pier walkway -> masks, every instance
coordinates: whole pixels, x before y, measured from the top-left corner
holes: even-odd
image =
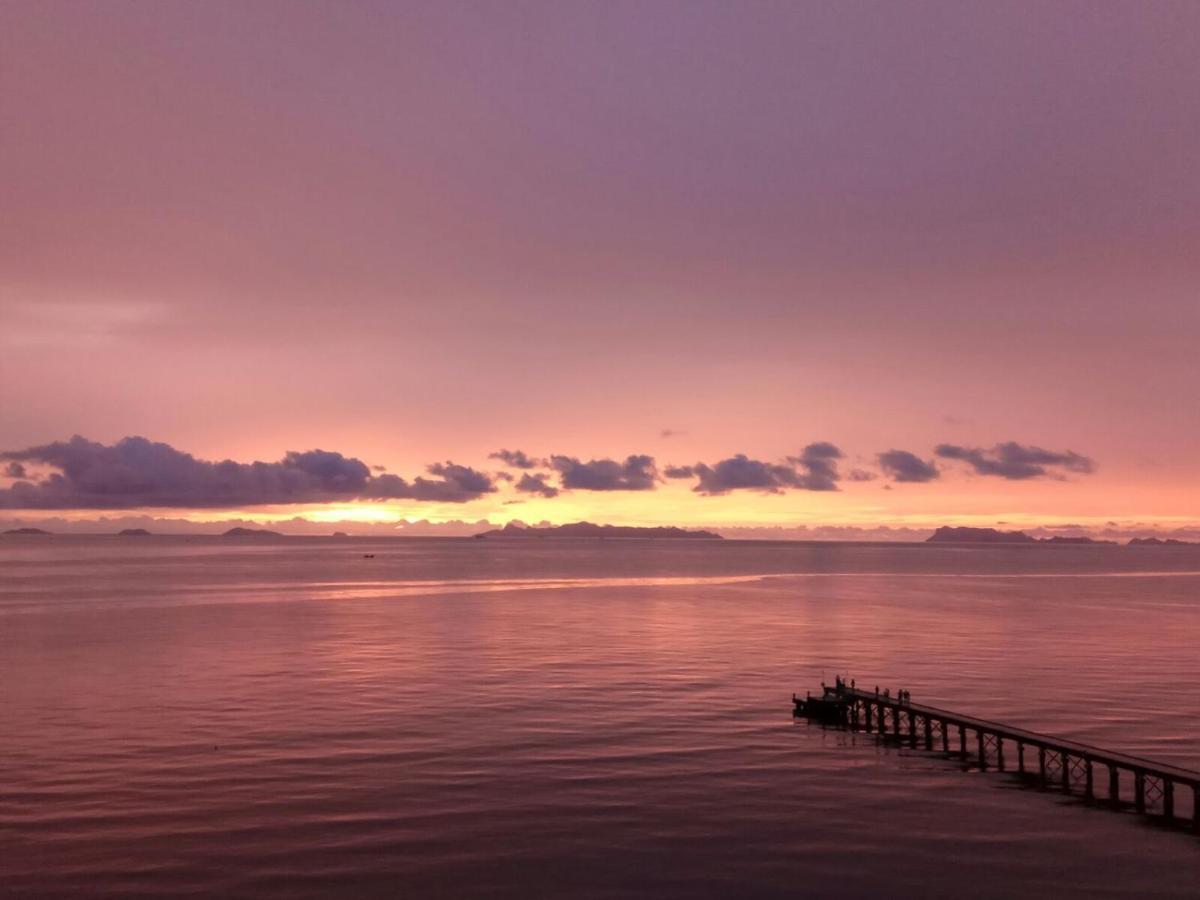
[[[839,681],[838,686],[825,688],[821,696],[793,697],[796,714],[838,723],[905,742],[932,751],[936,749],[968,759],[975,757],[980,768],[1006,769],[1006,745],[1015,750],[1016,772],[1038,776],[1044,784],[1059,784],[1065,792],[1079,786],[1087,800],[1097,799],[1096,767],[1103,767],[1107,776],[1106,799],[1116,806],[1122,803],[1122,774],[1132,789],[1132,804],[1139,813],[1149,813],[1154,805],[1169,822],[1176,819],[1176,792],[1191,793],[1191,827],[1200,834],[1200,772],[926,705],[851,687]],[[1026,749],[1037,753],[1027,764]],[[951,741],[951,731],[957,729],[956,741]]]

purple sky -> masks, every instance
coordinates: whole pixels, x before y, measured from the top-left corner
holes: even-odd
[[[286,452],[321,448],[385,467],[410,487],[373,489],[394,514],[497,515],[521,498],[530,518],[742,522],[1133,518],[1168,523],[1198,518],[1200,499],[1200,5],[1193,3],[221,3],[28,3],[0,4],[0,451],[19,451],[80,435],[106,446],[138,434],[206,460],[282,461]],[[656,466],[719,468],[738,456],[791,471],[780,484],[704,492],[705,481],[664,479],[649,491],[571,489],[565,463],[652,456]],[[495,473],[502,446],[543,458],[553,497],[501,479],[462,508],[421,507],[412,486],[439,462]],[[968,456],[1012,443],[1094,463],[1023,480],[994,475]],[[836,491],[810,490],[804,448],[829,441],[842,453]]]

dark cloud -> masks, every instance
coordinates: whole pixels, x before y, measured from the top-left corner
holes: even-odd
[[[419,476],[410,482],[401,477],[387,474],[374,478],[366,490],[359,495],[363,499],[407,499],[425,502],[444,502],[459,503],[469,501],[496,490],[491,478],[486,474],[465,466],[448,462],[434,464],[427,467],[427,472],[437,478],[429,479]]]
[[[657,472],[653,457],[642,455],[630,455],[623,463],[609,459],[594,459],[584,463],[573,457],[557,455],[550,458],[550,465],[560,473],[562,488],[598,491],[625,491],[654,490],[657,480]]]
[[[734,490],[756,490],[772,493],[779,493],[788,489],[819,491],[835,491],[840,477],[836,461],[842,458],[842,452],[834,445],[827,442],[818,442],[807,445],[799,456],[789,457],[783,463],[773,463],[752,459],[741,453],[711,465],[699,463],[689,469],[700,479],[694,491],[709,495],[722,494]],[[672,467],[679,475],[668,473],[669,477],[686,477],[683,473],[688,467]]]
[[[1017,480],[1045,477],[1062,478],[1064,471],[1085,474],[1095,471],[1095,462],[1087,457],[1069,450],[1061,452],[1049,451],[1039,447],[1021,445],[1015,442],[998,443],[990,449],[964,447],[950,444],[940,444],[934,450],[938,457],[966,462],[979,474]]]
[[[667,478],[676,479],[695,477],[695,468],[691,466],[677,466],[667,465],[663,471],[663,475]]]
[[[548,475],[541,473],[536,474],[524,473],[515,486],[515,490],[524,493],[535,493],[547,498],[557,497],[560,489],[548,483]]]
[[[465,502],[496,490],[487,475],[449,462],[431,465],[427,472],[435,478],[418,477],[411,482],[392,474],[373,476],[365,462],[329,450],[289,451],[281,461],[268,462],[203,461],[168,445],[130,436],[110,446],[75,437],[71,440],[0,453],[0,458],[17,463],[34,462],[57,470],[38,481],[20,481],[0,493],[0,507],[40,509],[115,509],[145,507],[210,508],[373,499],[406,499],[447,502]]]
[[[838,491],[837,483],[840,478],[836,461],[842,457],[841,451],[830,442],[815,442],[806,446],[799,457],[788,457],[789,461],[799,468],[795,488],[813,491]]]
[[[12,478],[23,479],[28,477],[26,469],[21,463],[13,461],[9,463],[3,470],[6,477]]]
[[[851,470],[846,477],[850,482],[865,482],[875,480],[878,476],[873,472],[857,468]]]
[[[940,478],[940,472],[932,461],[926,462],[909,451],[893,449],[878,454],[879,465],[887,476],[898,482],[923,483]]]
[[[694,467],[695,474],[700,478],[694,490],[699,493],[711,495],[723,494],[735,490],[758,490],[771,493],[781,493],[785,488],[795,486],[796,470],[790,466],[769,463],[748,458],[745,454],[738,454],[732,457],[722,460],[711,466],[701,463]]]
[[[531,469],[546,465],[545,461],[531,457],[519,450],[512,450],[502,449],[489,454],[489,458],[499,459],[509,466],[520,469]]]

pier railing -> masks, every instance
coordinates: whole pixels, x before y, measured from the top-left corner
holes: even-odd
[[[1016,772],[1040,778],[1043,784],[1059,784],[1065,792],[1081,781],[1084,798],[1094,801],[1101,793],[1113,806],[1122,804],[1122,781],[1131,782],[1133,807],[1140,813],[1148,813],[1153,801],[1161,798],[1161,814],[1167,821],[1176,821],[1176,792],[1189,791],[1192,796],[1191,826],[1200,834],[1200,772],[1013,726],[847,686],[826,689],[822,697],[793,698],[797,713],[834,720],[850,727],[876,733],[932,751],[936,749],[968,759],[975,757],[981,770],[993,765],[1002,771],[1007,769],[1006,746],[1015,751]],[[1096,786],[1097,766],[1107,775],[1107,786]],[[956,741],[951,740],[951,729],[957,729]],[[1037,756],[1026,761],[1027,749]]]

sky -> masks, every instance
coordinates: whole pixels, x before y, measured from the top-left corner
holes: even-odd
[[[568,521],[786,528],[927,528],[941,523],[1185,528],[1200,525],[1200,5],[1168,2],[884,2],[74,3],[0,3],[0,514],[23,519],[142,515],[183,518],[389,522]]]

